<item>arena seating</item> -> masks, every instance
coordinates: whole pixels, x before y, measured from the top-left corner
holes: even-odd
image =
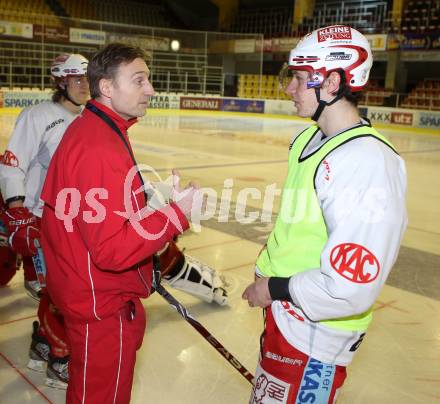
[[[402,107],[416,109],[427,109],[440,110],[440,80],[426,80],[418,83],[408,96],[404,98],[401,104]]]
[[[14,0],[0,0],[0,6],[2,10],[9,10],[19,12],[23,15],[30,14],[45,14],[49,15],[53,14],[49,6],[46,4],[45,0],[22,0],[18,2]]]
[[[315,3],[315,8],[312,16],[304,18],[297,31],[293,32],[293,11],[292,7],[277,7],[265,8],[241,9],[230,27],[231,32],[250,33],[263,33],[266,38],[275,37],[301,35],[322,26],[338,24],[342,23],[350,25],[360,30],[365,33],[383,32],[389,7],[389,2],[385,0],[362,0],[334,1],[317,0]]]
[[[299,28],[299,33],[306,33],[323,26],[333,25],[342,23],[353,27],[364,33],[379,33],[383,31],[389,7],[388,1],[378,0],[362,0],[334,1],[316,0],[313,16],[309,18],[305,18]]]
[[[271,7],[269,8],[262,8],[244,9],[240,10],[237,16],[230,26],[229,31],[241,33],[262,33],[266,37],[270,38],[273,37],[292,36],[293,32],[292,30],[293,12],[292,7]]]
[[[260,92],[260,84],[259,75],[243,74],[239,75],[237,96],[247,98],[274,99],[291,99],[280,89],[279,85],[278,76],[272,75],[261,75],[261,95]]]
[[[1,18],[5,20],[27,23],[41,24],[44,17],[45,23],[54,26],[58,26],[61,24],[59,18],[55,16],[55,15],[45,1],[46,0],[22,0],[19,2],[12,0],[0,0]]]
[[[440,0],[416,0],[414,1],[408,1],[401,17],[401,32],[416,32],[421,33],[439,30],[440,28]]]
[[[386,104],[386,99],[394,93],[392,91],[386,90],[379,83],[379,79],[370,79],[368,84],[366,88],[362,91],[362,95],[360,101],[361,104],[369,105],[374,106],[391,106]]]
[[[78,7],[73,11],[79,16],[83,9],[90,14],[92,19],[136,25],[163,27],[171,27],[172,23],[167,14],[163,5],[159,2],[149,1],[147,5],[146,2],[126,1],[122,2],[117,0],[82,0],[77,2],[83,5]],[[64,0],[65,3],[72,3]]]
[[[169,27],[173,26],[172,20],[168,18],[163,5],[160,2],[151,0],[147,4],[146,2],[128,1],[121,2],[116,0],[77,0],[73,1],[65,0],[55,0],[66,12],[69,17],[93,20],[98,20],[135,25],[163,27]],[[62,24],[59,19],[55,15],[45,0],[20,0],[19,2],[12,0],[0,0],[0,7],[3,19],[19,22],[40,23],[43,15],[46,24],[54,26],[58,26]]]
[[[77,0],[73,2],[68,0],[57,0],[59,4],[63,7],[66,12],[70,17],[75,18],[94,20],[98,19],[96,13],[95,9],[91,2],[87,0]]]

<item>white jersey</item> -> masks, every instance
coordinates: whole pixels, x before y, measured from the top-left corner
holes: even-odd
[[[330,152],[318,168],[315,180],[315,186],[327,229],[328,240],[321,254],[321,267],[296,274],[289,280],[289,291],[294,304],[277,301],[271,304],[274,318],[281,332],[290,344],[305,353],[325,363],[347,366],[352,360],[354,352],[362,339],[364,331],[349,331],[327,327],[318,321],[347,317],[362,313],[371,308],[396,260],[407,222],[405,203],[406,183],[406,173],[404,161],[387,145],[372,137],[362,137],[350,141]],[[365,259],[365,255],[358,255],[359,246],[368,246],[369,252],[374,251],[375,261],[370,254],[366,264],[372,276],[377,276],[373,281],[365,283],[353,281],[347,274],[358,259]],[[309,155],[327,140],[319,130],[303,153],[303,157]],[[345,274],[337,271],[342,267],[341,261],[349,271]],[[347,249],[340,250],[341,246]]]
[[[43,202],[39,199],[46,176],[50,161],[67,128],[77,115],[69,111],[58,103],[47,101],[23,110],[18,117],[0,168],[0,186],[2,194],[4,200],[18,196],[25,196],[24,204],[35,216],[42,217]]]

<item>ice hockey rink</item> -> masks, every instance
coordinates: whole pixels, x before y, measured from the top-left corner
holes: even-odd
[[[275,182],[280,189],[286,172],[288,147],[291,137],[310,122],[286,117],[279,118],[250,115],[161,110],[150,110],[146,118],[129,130],[138,162],[150,165],[165,179],[173,168],[179,168],[185,184],[190,179],[217,191],[219,206],[225,179],[232,179],[233,202],[230,207],[229,220],[219,221],[218,213],[203,223],[201,232],[188,232],[179,239],[179,245],[186,248],[186,252],[216,268],[228,281],[229,303],[226,307],[205,303],[170,288],[170,292],[253,374],[257,362],[259,337],[262,330],[262,315],[260,309],[251,309],[241,298],[242,291],[252,280],[255,259],[274,223],[261,223],[261,214],[254,223],[242,224],[237,222],[235,214],[240,207],[234,203],[238,191],[246,187],[257,188],[263,195],[267,186]],[[379,126],[380,130],[391,140],[406,161],[408,173],[408,190],[407,201],[409,224],[398,260],[385,287],[374,306],[374,321],[348,372],[348,378],[338,400],[339,404],[439,403],[440,396],[440,135],[433,132],[397,127]],[[131,403],[190,404],[248,403],[251,385],[158,294],[143,302],[149,319],[143,345],[138,354]],[[65,392],[44,386],[44,374],[36,373],[26,368],[32,321],[36,319],[37,303],[25,295],[21,270],[7,287],[0,289],[0,402],[5,403],[64,403]],[[0,116],[0,146],[3,151],[18,113],[3,110]],[[247,211],[261,212],[262,200],[248,198]]]

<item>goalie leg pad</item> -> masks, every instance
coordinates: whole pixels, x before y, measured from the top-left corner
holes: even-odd
[[[183,265],[178,273],[172,277],[168,276],[164,276],[164,280],[171,286],[195,296],[209,303],[214,302],[222,306],[227,304],[227,293],[225,289],[225,282],[214,269],[204,264],[192,257],[185,254]]]
[[[214,301],[220,305],[227,305],[227,293],[225,289],[225,282],[214,269],[185,254],[179,249],[174,241],[170,241],[162,251],[158,253],[160,266],[160,271],[162,275],[162,279],[168,284],[173,287],[195,296],[209,303]]]

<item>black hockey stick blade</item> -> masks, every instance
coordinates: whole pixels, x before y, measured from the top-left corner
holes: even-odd
[[[174,309],[204,337],[216,350],[220,354],[249,382],[252,384],[254,377],[222,344],[200,323],[189,313],[187,309],[172,296],[162,285],[157,285],[156,290]]]

